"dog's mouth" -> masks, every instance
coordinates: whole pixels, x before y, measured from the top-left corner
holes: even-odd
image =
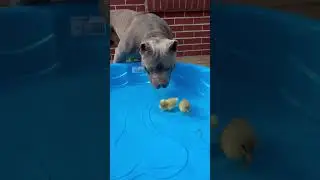
[[[169,80],[161,79],[156,79],[149,76],[150,81],[153,86],[157,89],[163,88],[167,88],[169,84]]]
[[[163,88],[167,88],[169,84],[171,75],[171,71],[172,72],[174,67],[160,69],[158,68],[146,68],[144,65],[145,72],[147,72],[149,79],[152,85],[157,89]]]
[[[158,74],[154,73],[152,74],[148,74],[149,79],[151,84],[157,89],[163,88],[167,88],[169,84],[170,80],[170,74],[165,74],[167,73],[162,74]]]

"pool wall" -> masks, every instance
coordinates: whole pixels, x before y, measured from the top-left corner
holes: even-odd
[[[276,94],[287,101],[310,117],[316,118],[320,118],[316,111],[320,101],[320,65],[320,22],[291,14],[246,6],[225,6],[212,3],[211,12],[212,42],[213,52],[212,64],[213,68],[212,75],[212,98],[221,100],[213,102],[213,111],[217,111],[218,103],[222,103],[223,100],[219,96],[219,90],[222,85],[218,83],[223,79],[230,79],[241,82],[254,84],[263,88],[271,93]]]
[[[4,80],[27,75],[32,75],[52,69],[59,66],[61,71],[70,73],[75,70],[101,67],[107,67],[109,63],[109,42],[106,30],[99,17],[97,4],[93,3],[78,3],[76,4],[63,4],[32,6],[19,6],[11,8],[1,8],[0,13],[0,19],[3,26],[0,30],[0,79]]]

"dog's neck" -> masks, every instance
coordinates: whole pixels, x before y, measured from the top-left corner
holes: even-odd
[[[163,31],[157,30],[152,30],[145,34],[142,40],[143,41],[145,41],[151,39],[168,39],[166,35]]]

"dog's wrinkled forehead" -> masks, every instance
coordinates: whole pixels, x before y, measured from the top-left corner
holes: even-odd
[[[174,66],[174,65],[176,61],[176,56],[177,40],[153,38],[155,39],[150,39],[141,43],[140,48],[140,52],[142,59],[142,63],[147,67],[154,67],[158,65],[158,64],[162,64],[165,67],[169,67],[167,68]]]

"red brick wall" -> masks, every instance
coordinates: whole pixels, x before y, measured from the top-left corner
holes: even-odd
[[[110,9],[131,9],[137,11],[153,12],[166,20],[172,29],[176,39],[179,41],[178,51],[177,56],[185,56],[210,55],[210,16],[209,14],[210,0],[110,0]],[[112,56],[114,52],[114,49],[111,49]]]

